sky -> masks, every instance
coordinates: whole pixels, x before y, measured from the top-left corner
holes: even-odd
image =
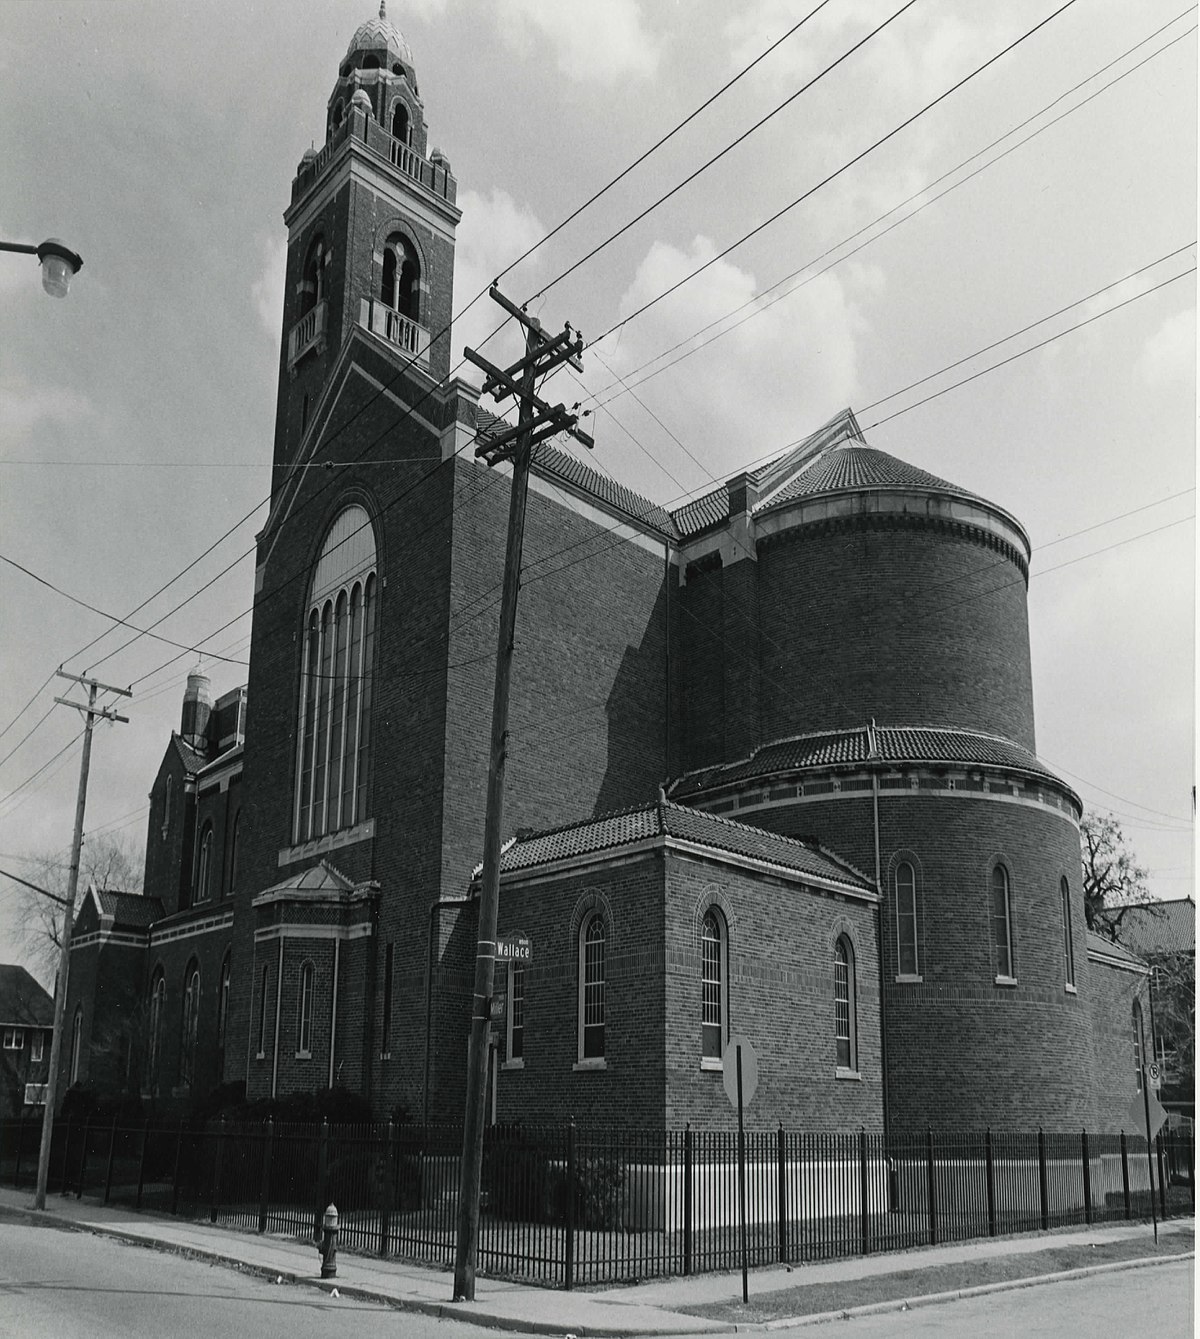
[[[387,13],[411,43],[431,141],[448,156],[460,188],[453,346],[481,345],[498,321],[483,291],[492,278],[555,330],[568,320],[591,341],[578,385],[562,375],[557,396],[592,410],[593,464],[658,502],[673,503],[784,449],[850,405],[873,445],[994,501],[1019,517],[1034,544],[1029,597],[1038,754],[1094,808],[1115,812],[1158,898],[1192,893],[1195,603],[1196,10],[1150,0],[1025,0],[985,7],[966,0],[605,0],[391,0]],[[144,841],[148,791],[200,650],[216,695],[245,682],[255,533],[265,520],[281,330],[286,203],[302,152],[323,142],[326,103],[353,31],[378,11],[370,0],[6,0],[0,19],[0,239],[61,238],[85,259],[64,302],[43,295],[33,258],[0,253],[0,865],[19,875],[31,857],[69,851],[79,767],[79,714],[52,701],[71,689],[55,668],[133,689],[118,723],[95,730],[85,829]],[[0,875],[0,961],[26,961],[15,885]],[[739,79],[560,230],[556,226],[745,70]],[[517,355],[508,330],[484,348],[498,362]]]

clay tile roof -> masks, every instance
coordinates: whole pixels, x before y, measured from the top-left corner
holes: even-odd
[[[871,891],[872,884],[853,867],[812,843],[793,839],[667,801],[612,814],[516,839],[501,855],[501,872],[508,874],[596,852],[619,849],[652,838],[666,836],[784,868],[848,888]]]
[[[724,485],[683,505],[671,513],[676,528],[681,538],[690,538],[709,528],[722,524],[728,519],[728,489]]]
[[[10,964],[0,964],[0,1024],[22,1026],[38,1026],[51,1027],[53,1023],[54,1007],[53,999],[22,965]]]
[[[1121,944],[1137,954],[1176,953],[1195,953],[1195,903],[1189,896],[1179,900],[1150,902],[1130,907],[1123,912],[1114,932]]]
[[[159,898],[108,890],[97,890],[96,895],[103,914],[112,917],[115,925],[141,929],[149,926],[164,916],[163,906]]]
[[[663,508],[548,442],[543,442],[536,450],[533,462],[533,472],[552,479],[556,478],[580,491],[590,494],[603,504],[670,537],[675,537],[676,529],[671,517]],[[477,435],[484,439],[510,429],[513,425],[480,406],[475,409],[475,424]]]
[[[901,488],[946,492],[983,502],[969,491],[898,459],[880,450],[858,443],[848,442],[819,456],[814,463],[769,500],[769,506],[774,507],[802,498],[832,492],[882,488]]]
[[[1086,938],[1088,955],[1105,955],[1133,965],[1145,968],[1143,960],[1120,945],[1092,931],[1088,931]]]
[[[205,755],[197,751],[187,744],[178,735],[172,734],[172,743],[181,759],[188,774],[195,775],[206,765],[207,759]]]
[[[717,786],[800,770],[842,765],[864,764],[871,756],[870,730],[863,728],[821,732],[769,743],[756,750],[748,759],[695,771],[680,778],[671,787],[673,797],[688,797]],[[892,763],[950,763],[1001,766],[1017,769],[1062,784],[1057,777],[1026,749],[1000,737],[952,729],[920,727],[876,727],[876,757]]]

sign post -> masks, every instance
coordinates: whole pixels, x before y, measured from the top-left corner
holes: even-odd
[[[748,1259],[746,1231],[746,1178],[744,1108],[752,1099],[757,1087],[757,1056],[749,1041],[739,1036],[730,1038],[726,1046],[723,1062],[723,1079],[726,1092],[738,1112],[738,1169],[739,1225],[743,1304],[748,1303]]]
[[[1151,1126],[1150,1099],[1150,1078],[1147,1065],[1143,1062],[1142,1071],[1142,1086],[1146,1133],[1146,1146],[1149,1183],[1149,1194],[1152,1213],[1154,1240],[1158,1244],[1157,1213],[1154,1178],[1154,1161],[1152,1153],[1152,1142],[1157,1129],[1152,1133]]]

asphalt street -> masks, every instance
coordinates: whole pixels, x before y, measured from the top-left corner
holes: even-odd
[[[0,1220],[0,1337],[10,1339],[155,1339],[204,1334],[261,1339],[362,1339],[363,1334],[422,1339],[438,1334],[441,1339],[496,1339],[496,1331],[342,1298],[332,1299],[313,1287],[281,1285],[234,1270],[95,1236]]]

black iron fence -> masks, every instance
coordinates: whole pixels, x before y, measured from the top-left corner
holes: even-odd
[[[746,1133],[746,1236],[749,1264],[799,1262],[1063,1226],[1194,1213],[1194,1147],[1191,1133],[1163,1131],[1150,1145],[1136,1134],[983,1133],[894,1135],[794,1133],[783,1130]],[[313,1240],[326,1203],[338,1205],[342,1249],[450,1267],[454,1259],[461,1130],[451,1127],[211,1122],[207,1125],[60,1120],[53,1129],[48,1191],[200,1219],[248,1230]],[[478,1271],[556,1287],[738,1268],[740,1256],[737,1134],[705,1131],[595,1131],[569,1126],[492,1128],[485,1135]],[[41,1119],[0,1122],[0,1181],[21,1187],[36,1185]]]

